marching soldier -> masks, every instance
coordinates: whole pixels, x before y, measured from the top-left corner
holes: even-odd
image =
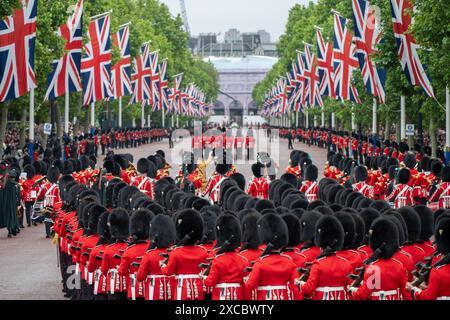
[[[396,209],[406,206],[410,206],[414,204],[413,195],[413,188],[408,185],[411,175],[408,169],[403,168],[398,172],[397,183],[394,187],[391,193],[386,195],[386,201],[393,202]]]
[[[301,176],[300,159],[300,152],[296,150],[295,150],[291,152],[289,161],[289,165],[286,170],[286,173],[290,173],[296,176],[299,180]]]
[[[332,216],[323,216],[318,221],[315,228],[317,243],[321,249],[321,253],[314,262],[309,270],[304,273],[298,282],[301,293],[306,297],[309,297],[314,300],[347,300],[346,286],[349,282],[347,276],[352,273],[353,268],[349,261],[337,254],[336,252],[342,249],[344,244],[344,230],[339,220]]]
[[[366,167],[362,166],[359,166],[355,168],[354,176],[356,183],[352,186],[354,191],[361,193],[363,195],[368,198],[373,198],[373,190],[372,186],[368,185],[366,182],[368,178],[368,171]]]
[[[280,250],[288,244],[288,232],[287,225],[281,217],[273,213],[269,213],[262,216],[258,221],[259,232],[262,242],[267,245],[263,255],[254,264],[246,282],[246,288],[250,291],[257,289],[256,300],[291,300],[298,296],[297,289],[294,284],[297,276],[296,266],[291,257],[284,255]]]
[[[203,300],[204,296],[203,291],[203,285],[199,274],[201,270],[200,265],[206,261],[208,254],[207,250],[201,246],[195,244],[202,239],[203,233],[203,223],[201,215],[196,210],[186,209],[177,214],[175,218],[177,238],[178,242],[176,246],[169,254],[168,259],[161,264],[162,273],[167,276],[174,276],[175,285],[174,300]]]
[[[170,252],[170,248],[174,245],[176,238],[175,226],[172,219],[168,216],[164,215],[158,215],[150,222],[150,229],[149,233],[150,245],[141,261],[136,277],[137,282],[145,282],[145,300],[172,300],[173,296],[173,286],[171,277],[164,275],[161,269],[161,264],[164,260],[164,256]]]
[[[47,211],[44,222],[45,224],[46,238],[50,238],[50,234],[51,230],[53,213],[60,208],[61,204],[59,189],[57,183],[60,176],[60,170],[56,167],[52,167],[48,169],[46,179],[47,177],[48,182],[42,186],[37,196],[37,200],[43,200],[43,206]]]
[[[215,176],[211,177],[205,190],[203,193],[204,196],[209,197],[214,204],[217,204],[220,200],[220,186],[222,182],[226,179],[226,175],[228,171],[228,167],[226,164],[222,164],[218,163],[219,164],[216,164]]]
[[[133,181],[131,185],[136,187],[143,193],[147,195],[150,199],[154,199],[154,183],[151,177],[155,177],[156,169],[151,161],[146,158],[142,158],[138,160],[137,167],[137,171],[141,174],[133,178]]]
[[[318,181],[317,183],[318,175],[318,169],[315,165],[311,164],[307,166],[306,165],[304,181],[303,180],[302,185],[300,188],[300,192],[304,193],[307,198],[308,201],[311,202],[317,200],[318,190]]]
[[[262,171],[263,169],[263,165],[258,162],[258,163],[253,164],[251,168],[254,177],[249,186],[246,193],[253,197],[261,199],[268,199],[268,197],[269,185],[267,180],[263,175]]]
[[[441,183],[437,184],[435,191],[431,195],[428,201],[429,205],[434,209],[443,208],[445,209],[450,208],[450,167],[446,166],[442,168],[441,175]]]

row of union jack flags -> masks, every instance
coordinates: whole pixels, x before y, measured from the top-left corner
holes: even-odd
[[[83,46],[83,16],[84,0],[78,0],[73,12],[66,22],[58,28],[58,34],[65,42],[64,53],[61,58],[53,61],[51,71],[47,78],[47,89],[44,100],[52,100],[71,92],[84,91],[84,106],[98,101],[118,99],[125,96],[131,96],[130,104],[138,103],[151,106],[152,110],[195,116],[205,116],[209,110],[204,93],[194,85],[190,85],[184,90],[180,90],[183,74],[174,77],[173,83],[169,83],[167,73],[167,60],[159,61],[159,52],[150,50],[150,44],[143,44],[139,56],[134,58],[133,72],[130,51],[130,24],[120,26],[118,32],[110,36],[110,12],[92,19],[89,24],[88,33],[89,42]],[[36,24],[38,0],[25,0],[21,9],[16,9],[13,15],[0,20],[0,102],[8,101],[22,96],[37,86],[34,70],[34,52],[36,36]],[[112,65],[111,41],[120,53],[120,59],[116,64]]]
[[[354,35],[347,26],[348,20],[334,11],[334,29],[332,41],[326,42],[322,34],[321,28],[316,27],[316,40],[317,56],[312,52],[312,45],[304,43],[304,52],[297,51],[297,57],[286,77],[281,77],[267,95],[263,107],[262,115],[269,116],[286,113],[290,110],[299,111],[307,108],[323,106],[323,97],[327,96],[333,99],[361,104],[361,100],[353,81],[353,73],[356,69],[360,70],[367,93],[371,94],[378,99],[379,103],[384,104],[386,100],[385,88],[386,76],[386,70],[378,66],[373,58],[378,52],[377,47],[382,40],[382,30],[373,9],[367,0],[352,0]],[[411,0],[389,0],[399,58],[402,67],[410,84],[414,86],[420,86],[428,96],[435,99],[431,82],[426,73],[426,67],[421,63],[417,50],[418,46],[412,34],[407,31],[412,22],[410,14],[412,7]]]

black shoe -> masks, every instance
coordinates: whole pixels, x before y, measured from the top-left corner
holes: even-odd
[[[9,238],[12,238],[12,236],[9,232],[7,237]]]
[[[50,239],[50,235],[46,235],[46,238],[49,239]]]
[[[22,225],[20,225],[20,228],[22,229],[26,228]]]
[[[32,225],[29,223],[28,222],[27,227],[30,227]]]

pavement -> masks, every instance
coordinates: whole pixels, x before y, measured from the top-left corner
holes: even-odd
[[[23,229],[16,237],[8,238],[6,229],[0,229],[0,300],[64,300],[62,291],[60,270],[57,264],[56,248],[45,236],[44,225],[39,225]],[[154,154],[157,149],[165,150],[167,162],[172,163],[172,156],[166,140],[134,149],[119,151],[115,153],[132,153],[135,165],[139,158]],[[271,142],[269,152],[278,163],[280,168],[279,176],[283,173],[288,164],[290,151],[287,147],[287,140],[281,139],[280,141],[276,140]],[[309,147],[303,143],[295,142],[294,148],[310,153],[313,163],[317,165],[319,170],[319,177],[323,177],[323,171],[326,160],[326,150],[315,147]],[[237,163],[237,170],[246,177],[247,183],[252,177],[249,163]],[[178,167],[174,164],[170,174],[174,177],[178,171]]]

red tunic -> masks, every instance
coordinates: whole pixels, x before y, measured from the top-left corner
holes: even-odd
[[[390,202],[394,202],[394,207],[397,209],[404,206],[411,206],[414,204],[413,195],[413,189],[409,186],[406,184],[399,184],[395,186],[393,191],[386,197],[386,200]]]
[[[347,276],[352,273],[353,269],[349,261],[340,256],[334,255],[330,255],[316,260],[311,267],[310,274],[307,281],[300,286],[300,289],[304,296],[310,297],[314,300],[347,300],[346,286],[351,283]]]
[[[133,265],[133,263],[137,263],[139,257],[142,257],[145,253],[149,245],[149,241],[141,241],[143,242],[136,243],[127,247],[121,259],[120,265],[118,269],[119,275],[126,277],[127,289],[127,298],[134,300],[137,298],[144,298],[144,282],[136,281],[136,275],[138,267]]]
[[[124,292],[127,290],[126,283],[126,277],[120,276],[118,273],[118,269],[120,264],[120,260],[115,255],[122,256],[121,250],[122,252],[127,248],[128,244],[124,242],[119,242],[110,245],[105,249],[103,258],[101,268],[102,273],[106,276],[107,285],[106,289],[108,293],[114,294],[116,292]]]
[[[442,182],[444,183],[440,183],[435,191],[431,196],[429,200],[429,203],[438,202],[438,207],[441,208],[450,208],[450,182]]]
[[[254,178],[250,184],[247,193],[252,196],[261,199],[268,199],[269,184],[268,183],[267,179],[264,177],[260,177],[258,178]]]
[[[200,246],[184,246],[173,249],[170,254],[167,265],[162,267],[162,273],[167,276],[175,276],[174,287],[175,291],[174,300],[203,300],[204,297],[203,292],[202,281],[199,275],[201,269],[199,265],[202,263],[206,262],[208,254],[206,249]]]
[[[131,185],[136,187],[142,192],[147,195],[150,199],[154,199],[154,184],[151,178],[146,176],[141,175],[136,177],[135,177]]]
[[[108,245],[106,244],[102,244],[94,247],[91,251],[89,256],[88,265],[88,272],[93,273],[94,275],[94,295],[103,294],[107,294],[106,287],[106,277],[102,274],[101,270],[101,266],[103,258],[104,251]]]
[[[162,272],[160,263],[165,259],[159,255],[162,253],[167,253],[167,249],[163,248],[156,248],[147,251],[145,255],[142,259],[137,274],[137,281],[141,282],[145,282],[145,300],[172,300],[173,296],[172,289],[172,277],[165,276]]]
[[[354,191],[361,193],[363,195],[368,198],[373,198],[374,196],[373,189],[371,186],[364,182],[358,182],[358,183],[352,185]]]
[[[263,252],[263,248],[260,247],[256,249],[247,249],[239,252],[240,254],[248,260],[250,264],[253,263],[260,258]]]
[[[311,202],[317,200],[318,192],[318,183],[315,181],[304,181],[301,187],[300,188],[300,192],[304,193],[307,198],[308,201]]]
[[[413,298],[417,300],[450,300],[450,264],[439,266],[431,269],[427,288],[423,290],[415,289],[413,293]]]
[[[407,277],[407,272],[401,262],[394,258],[388,259],[379,259],[367,266],[365,270],[362,285],[353,292],[350,293],[354,300],[409,300],[409,295],[406,289]]]
[[[298,296],[298,293],[293,292],[290,290],[296,290],[295,281],[298,275],[295,264],[290,257],[283,254],[271,254],[262,257],[256,261],[252,269],[246,282],[246,288],[250,291],[257,290],[256,299],[259,300],[292,300],[294,296]]]
[[[352,266],[354,272],[356,268],[360,268],[363,264],[363,260],[357,250],[347,249],[349,250],[343,250],[336,252],[336,255],[345,258]]]
[[[240,254],[233,252],[227,252],[227,253],[216,255],[213,260],[211,266],[210,271],[207,277],[204,281],[205,286],[209,287],[213,287],[212,296],[212,300],[243,300],[244,294],[243,278],[246,276],[245,268],[249,265],[249,261]]]
[[[220,195],[220,185],[226,177],[217,174],[210,178],[209,182],[208,183],[204,192],[204,196],[205,195],[209,196],[211,200],[215,203],[218,203]]]

